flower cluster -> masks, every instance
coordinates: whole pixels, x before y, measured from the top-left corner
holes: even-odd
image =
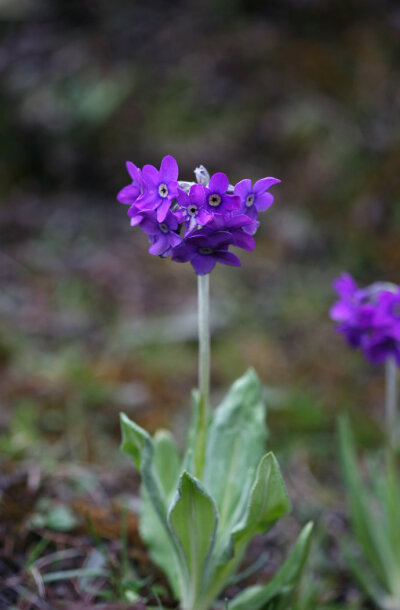
[[[400,287],[387,283],[375,283],[368,287],[360,289],[351,275],[344,273],[334,281],[333,286],[340,299],[330,309],[330,316],[337,323],[336,330],[344,335],[349,344],[353,347],[362,349],[365,356],[371,363],[378,364],[383,362],[393,357],[400,368]]]
[[[257,213],[271,207],[274,198],[268,191],[270,187],[281,181],[270,177],[259,180],[253,186],[249,179],[243,180],[233,187],[224,173],[219,172],[210,177],[203,165],[195,170],[197,183],[178,181],[178,164],[172,156],[168,155],[162,159],[160,170],[151,165],[145,165],[141,170],[129,161],[126,165],[132,181],[117,194],[118,202],[129,205],[128,213],[132,226],[138,225],[150,238],[149,254],[165,257],[171,256],[175,262],[190,262],[198,276],[210,273],[218,262],[229,265],[240,266],[240,259],[228,249],[231,245],[250,251],[255,247],[254,235],[259,225]]]

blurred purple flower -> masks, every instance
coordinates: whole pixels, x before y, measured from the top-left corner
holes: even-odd
[[[264,211],[270,207],[273,203],[274,199],[273,195],[267,192],[269,188],[275,184],[280,183],[280,180],[271,177],[267,177],[256,181],[253,187],[250,179],[245,179],[236,184],[233,194],[239,196],[241,204],[240,207],[241,211],[254,220],[256,220],[258,216],[258,212]]]
[[[240,266],[240,261],[237,256],[227,250],[233,242],[231,233],[224,231],[214,231],[206,228],[198,231],[189,236],[185,241],[173,250],[172,259],[177,262],[190,262],[198,275],[204,275],[210,273],[218,262],[228,265]]]
[[[351,275],[345,273],[334,281],[333,286],[339,297],[338,301],[331,307],[330,314],[331,318],[337,323],[336,330],[341,333],[352,347],[360,347],[368,360],[375,364],[380,364],[390,357],[394,358],[400,367],[400,292],[399,288],[377,283],[365,288],[360,289]]]

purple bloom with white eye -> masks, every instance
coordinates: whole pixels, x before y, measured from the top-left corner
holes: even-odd
[[[204,275],[210,273],[214,268],[217,263],[221,263],[234,266],[240,266],[240,261],[237,256],[227,250],[233,242],[231,233],[224,231],[215,231],[206,228],[193,233],[188,237],[177,247],[172,251],[172,260],[179,262],[186,262],[190,261],[197,275]]]
[[[229,181],[225,173],[219,172],[212,176],[207,187],[204,187],[207,210],[212,214],[224,214],[233,210],[237,210],[240,206],[240,198],[227,192],[229,185]]]
[[[234,195],[239,196],[241,203],[240,210],[254,220],[256,220],[258,216],[258,212],[264,211],[270,207],[273,203],[274,199],[273,195],[267,191],[273,185],[282,182],[278,179],[270,177],[267,177],[256,181],[253,187],[250,179],[245,179],[236,184],[234,191]]]
[[[374,364],[380,364],[390,357],[394,358],[400,367],[400,292],[398,288],[391,285],[389,291],[386,284],[377,283],[365,288],[360,289],[352,277],[348,274],[344,274],[334,281],[334,287],[340,299],[332,307],[330,311],[331,318],[337,323],[336,330],[344,335],[348,343],[353,347],[360,347],[368,360]]]
[[[160,170],[151,165],[145,165],[142,170],[142,180],[145,191],[136,202],[137,210],[146,211],[157,211],[157,220],[162,223],[170,210],[172,200],[176,197],[178,184],[178,175],[179,171],[177,162],[172,156],[168,155],[162,159]]]
[[[132,179],[132,183],[122,188],[117,195],[117,200],[121,203],[131,205],[136,201],[143,191],[143,186],[141,174],[141,170],[135,166],[136,165],[129,161],[126,162],[126,167]]]
[[[151,245],[148,251],[151,255],[167,256],[171,253],[172,249],[180,244],[182,240],[176,231],[178,228],[178,221],[172,212],[168,212],[162,223],[158,221],[154,213],[148,213],[144,212],[142,218],[139,222],[142,230],[150,236]]]
[[[179,221],[184,223],[187,229],[188,233],[192,232],[197,226],[205,226],[212,220],[213,216],[206,208],[206,198],[204,188],[201,184],[195,184],[191,186],[189,194],[179,188],[178,189],[177,201],[179,206],[178,210],[174,212]]]
[[[232,245],[249,251],[255,250],[255,241],[253,235],[255,232],[259,223],[255,222],[245,214],[231,214],[227,215],[215,215],[209,226],[215,230],[224,230],[229,232],[232,236]]]

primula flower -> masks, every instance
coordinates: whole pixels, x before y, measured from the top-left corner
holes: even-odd
[[[340,298],[332,307],[330,311],[331,318],[337,323],[336,330],[344,335],[349,345],[356,348],[360,347],[368,360],[375,364],[380,364],[390,357],[394,358],[400,367],[400,292],[398,288],[385,284],[377,283],[365,288],[360,289],[352,277],[348,274],[344,274],[334,281],[333,285]]]
[[[136,202],[137,209],[143,211],[152,211],[157,210],[157,220],[162,223],[166,217],[171,206],[172,201],[176,195],[178,185],[177,181],[179,172],[176,160],[172,156],[168,155],[162,159],[161,166],[159,172],[153,165],[145,165],[142,170],[142,180],[145,191]]]
[[[126,165],[133,182],[121,190],[117,196],[119,202],[130,205],[128,215],[132,226],[138,226],[149,235],[151,244],[149,250],[150,254],[166,257],[172,255],[173,260],[179,262],[190,261],[196,273],[202,275],[210,273],[218,262],[239,267],[240,261],[236,255],[229,251],[230,245],[250,251],[255,249],[254,235],[260,224],[257,220],[257,211],[265,209],[271,205],[273,198],[267,191],[269,187],[281,181],[274,178],[265,178],[256,182],[253,188],[250,180],[244,180],[237,184],[234,192],[225,173],[217,172],[211,177],[204,166],[196,167],[195,173],[198,183],[178,181],[178,166],[176,160],[168,154],[162,160],[160,170],[151,165],[145,165],[141,170],[129,161]]]
[[[171,212],[167,212],[166,216],[162,222],[158,222],[157,218],[151,214],[144,214],[142,219],[140,222],[140,226],[144,232],[150,236],[151,245],[148,251],[150,254],[155,255],[168,256],[174,247],[181,243],[182,239],[176,232],[178,228],[178,222],[176,218]]]
[[[190,189],[189,195],[182,189],[178,188],[177,202],[180,207],[175,213],[177,218],[186,225],[188,232],[191,232],[198,225],[203,226],[208,224],[213,219],[213,215],[206,209],[206,198],[204,188],[201,184],[193,184]]]
[[[172,260],[179,262],[190,262],[198,275],[204,275],[210,273],[218,262],[228,265],[239,266],[241,265],[240,261],[237,256],[227,250],[232,243],[232,236],[229,232],[223,231],[215,231],[205,228],[191,235],[172,252]]]
[[[240,208],[240,198],[236,196],[227,194],[227,192],[229,185],[229,181],[225,173],[219,172],[212,176],[208,185],[205,189],[206,205],[209,212],[213,214],[222,214]]]
[[[267,192],[269,188],[275,184],[280,183],[281,180],[269,177],[256,181],[253,187],[250,179],[245,179],[236,184],[233,194],[239,196],[241,203],[240,210],[254,220],[256,220],[258,216],[258,212],[264,211],[270,207],[273,204],[274,198],[272,194]]]

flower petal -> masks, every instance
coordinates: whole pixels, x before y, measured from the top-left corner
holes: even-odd
[[[126,167],[129,174],[133,181],[136,185],[139,185],[141,180],[141,172],[139,168],[133,163],[129,161],[126,162]]]
[[[205,190],[203,186],[199,184],[196,184],[191,187],[190,192],[190,199],[195,205],[199,206],[203,206],[205,205],[206,197]]]
[[[205,209],[200,209],[196,217],[197,223],[198,224],[202,226],[205,226],[210,223],[213,219],[213,215],[210,213]]]
[[[169,198],[168,197],[164,199],[163,198],[161,205],[158,207],[157,212],[157,221],[162,223],[165,219],[167,215],[170,208],[171,202]]]
[[[206,255],[198,254],[192,258],[191,263],[197,275],[204,275],[210,273],[214,268],[216,264],[216,261],[213,255]]]
[[[186,262],[190,260],[196,252],[196,248],[190,244],[183,242],[173,250],[172,256],[172,260],[176,262]]]
[[[142,230],[149,235],[156,235],[158,232],[158,224],[154,219],[149,216],[145,216],[147,217],[144,217],[140,224]]]
[[[168,236],[167,234],[159,234],[156,238],[155,240],[148,250],[149,253],[153,255],[162,255],[170,246]]]
[[[241,264],[240,260],[236,255],[231,252],[225,251],[227,252],[223,252],[219,251],[214,254],[216,261],[227,265],[236,266],[241,266]]]
[[[144,184],[149,188],[154,189],[158,188],[159,180],[159,172],[154,166],[150,165],[145,165],[142,170],[142,176]]]
[[[252,184],[250,179],[245,179],[236,184],[236,185],[234,189],[234,194],[239,196],[242,200],[246,199],[248,194],[251,190],[252,188]]]
[[[223,204],[223,206],[225,210],[234,210],[239,209],[241,204],[241,200],[239,196],[229,195],[224,194],[222,198]],[[218,212],[218,208],[216,211]]]
[[[171,181],[176,181],[178,178],[179,170],[177,162],[171,155],[166,155],[162,160],[160,170],[160,178],[168,182]]]
[[[281,180],[271,177],[267,177],[257,181],[254,185],[253,190],[256,194],[260,194],[264,192],[269,189],[273,185],[281,182]]]
[[[218,232],[211,233],[207,235],[207,246],[213,248],[221,248],[222,246],[231,244],[233,240],[232,235],[229,231],[216,231]]]
[[[117,195],[117,199],[120,203],[127,204],[133,204],[138,197],[140,193],[138,187],[132,184],[121,189]]]
[[[236,231],[233,235],[233,245],[240,248],[250,251],[253,251],[255,248],[255,240],[253,236],[246,233],[242,231]]]
[[[273,203],[274,201],[274,197],[272,194],[268,193],[263,193],[258,195],[257,196],[254,205],[258,211],[264,211],[268,209]]]
[[[179,205],[183,207],[187,207],[190,203],[190,200],[188,195],[183,189],[179,188],[177,190],[177,200]]]
[[[182,241],[182,239],[177,233],[171,232],[169,235],[169,241],[171,246],[173,247],[177,247]]]
[[[245,212],[245,213],[249,218],[252,222],[256,222],[258,217],[258,212],[256,207],[253,203],[253,205],[249,207],[246,207]]]
[[[222,172],[218,172],[211,177],[210,182],[208,187],[211,194],[214,192],[221,194],[225,193],[229,185],[229,181],[226,175]]]
[[[358,288],[357,284],[352,276],[349,273],[345,272],[333,281],[333,287],[337,294],[343,298],[348,298],[353,296],[356,292]]]

